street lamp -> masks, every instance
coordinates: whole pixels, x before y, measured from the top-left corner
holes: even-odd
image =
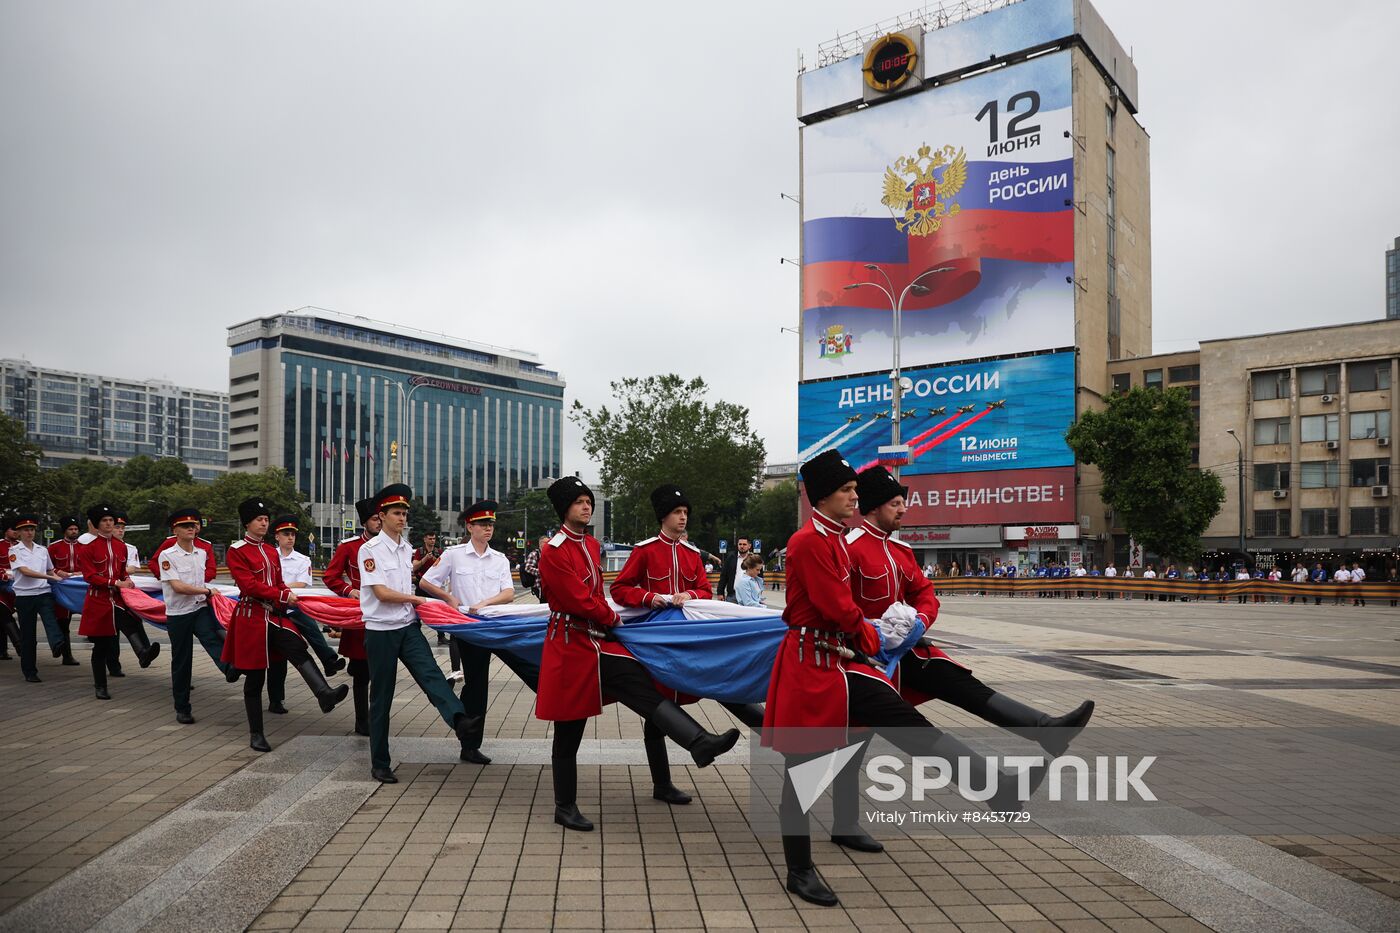
[[[954,267],[942,267],[926,270],[909,283],[896,298],[894,294],[894,287],[887,273],[879,265],[868,263],[863,266],[870,271],[877,272],[884,278],[888,289],[875,282],[852,283],[844,286],[844,290],[851,290],[862,287],[874,287],[883,293],[890,302],[893,318],[893,369],[891,375],[893,386],[893,396],[891,436],[891,446],[898,447],[901,441],[901,406],[903,390],[901,372],[900,344],[901,340],[902,306],[909,293],[921,298],[929,293],[930,289],[918,283],[926,277],[941,272],[952,271]],[[900,466],[897,462],[892,472],[895,477],[899,478]]]
[[[1242,442],[1234,429],[1227,429],[1226,433],[1230,435],[1236,442],[1239,449],[1237,463],[1238,470],[1239,524],[1239,549],[1241,553],[1241,557],[1247,561],[1245,546],[1245,489],[1244,466],[1244,455]]]

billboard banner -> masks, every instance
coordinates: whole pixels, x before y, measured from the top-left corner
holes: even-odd
[[[874,371],[890,366],[893,331],[892,299],[916,284],[903,301],[901,349],[905,361],[923,364],[1035,351],[1074,343],[1073,227],[1074,211],[1070,52],[1063,51],[907,96],[803,128],[803,380]]]
[[[900,479],[910,487],[909,508],[903,520],[905,525],[962,525],[1059,524],[1073,522],[1075,504],[1074,467],[1048,468],[934,476],[912,476]]]
[[[908,464],[902,468],[905,476],[1073,466],[1075,458],[1063,439],[1074,418],[1074,352],[1059,352],[1010,359],[901,370],[908,383],[902,399],[901,440],[910,447]],[[799,384],[799,460],[805,460],[834,446],[859,470],[876,462],[878,447],[891,443],[892,384],[886,373]]]
[[[1002,544],[1002,526],[1067,525],[1073,522],[1075,505],[1074,470],[1073,466],[1044,469],[1031,469],[959,474],[901,476],[901,480],[910,490],[903,525],[914,531],[911,537],[901,536],[908,543],[926,546],[940,544],[995,545]],[[799,520],[805,522],[811,516],[811,507],[804,494],[799,501]],[[985,526],[984,538],[968,526]]]

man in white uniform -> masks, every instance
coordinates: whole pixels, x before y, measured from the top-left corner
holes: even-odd
[[[161,551],[157,561],[166,609],[167,633],[170,641],[172,690],[177,723],[194,724],[190,696],[192,673],[193,643],[196,637],[217,668],[227,677],[230,667],[221,659],[224,643],[224,633],[208,603],[213,591],[205,581],[206,553],[194,543],[202,525],[201,515],[196,509],[178,509],[168,517],[176,543]]]
[[[446,549],[439,560],[419,579],[422,592],[446,602],[454,608],[476,611],[487,606],[512,603],[515,594],[509,562],[504,554],[488,546],[494,532],[497,504],[494,500],[480,500],[464,510],[459,517],[469,534],[469,541]],[[460,696],[465,712],[478,725],[476,730],[462,740],[460,760],[481,765],[489,764],[491,759],[480,751],[488,702],[490,651],[454,637],[461,660],[464,682]]]
[[[54,568],[46,547],[35,540],[39,517],[32,514],[21,514],[13,521],[20,538],[11,544],[9,551],[9,569],[11,576],[21,640],[18,645],[22,672],[29,683],[41,683],[37,670],[37,639],[36,624],[41,618],[53,657],[61,657],[66,640],[55,616],[51,582],[64,578]]]
[[[414,609],[428,600],[413,593],[412,570],[413,549],[405,534],[411,490],[404,484],[390,484],[373,497],[374,507],[382,520],[382,531],[360,548],[357,557],[360,570],[360,603],[366,631],[365,642],[370,678],[369,723],[372,776],[382,783],[398,783],[392,769],[388,743],[389,722],[400,660],[446,721],[463,741],[473,726],[438,666]]]

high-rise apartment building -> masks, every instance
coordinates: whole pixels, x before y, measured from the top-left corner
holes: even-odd
[[[76,459],[99,459],[119,463],[137,455],[178,458],[187,464],[195,480],[210,481],[227,471],[228,397],[222,392],[178,386],[159,380],[135,380],[49,368],[24,360],[0,359],[0,411],[24,423],[28,437],[43,448],[41,467],[54,468]]]

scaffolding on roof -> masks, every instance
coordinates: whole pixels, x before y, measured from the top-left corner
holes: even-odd
[[[942,28],[1022,1],[1018,0],[947,0],[941,3],[929,4],[851,32],[839,34],[834,38],[819,44],[817,50],[817,68],[824,67],[861,53],[867,43],[881,36],[918,27],[927,31]]]

